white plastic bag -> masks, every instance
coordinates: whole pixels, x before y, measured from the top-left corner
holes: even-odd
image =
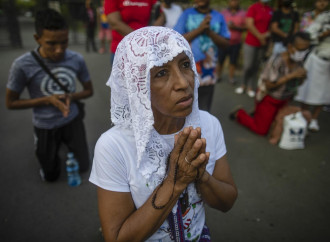
[[[307,128],[307,122],[300,111],[299,112],[288,115],[284,117],[283,127],[283,131],[279,145],[280,148],[290,150],[299,149],[303,149],[304,147],[304,139],[306,134]]]

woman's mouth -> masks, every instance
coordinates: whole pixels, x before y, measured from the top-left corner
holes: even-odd
[[[186,96],[180,99],[177,103],[178,105],[183,106],[189,106],[191,105],[193,101],[193,96],[191,95],[187,95],[189,96]]]

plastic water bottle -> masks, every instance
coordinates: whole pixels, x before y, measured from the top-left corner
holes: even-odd
[[[70,151],[67,155],[66,167],[68,178],[68,185],[73,187],[78,186],[81,184],[81,179],[79,173],[79,165],[77,161],[74,157],[74,154],[71,152]]]

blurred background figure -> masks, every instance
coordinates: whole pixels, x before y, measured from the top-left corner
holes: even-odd
[[[315,0],[315,6],[314,10],[303,13],[300,24],[300,29],[303,30],[304,30],[309,27],[318,15],[326,10],[328,6],[329,0]]]
[[[216,68],[218,57],[218,52],[219,48],[227,47],[229,43],[230,34],[223,15],[217,11],[212,9],[210,5],[211,0],[195,0],[195,7],[189,8],[184,11],[180,17],[174,29],[183,35],[191,45],[192,51],[194,55],[200,82],[200,86],[198,90],[198,102],[200,110],[210,111],[212,103],[214,88],[217,79],[216,72]]]
[[[235,84],[236,82],[234,78],[235,72],[240,54],[242,38],[242,32],[246,30],[245,24],[246,12],[240,8],[240,0],[228,0],[228,8],[221,11],[221,13],[225,19],[230,32],[230,43],[229,47],[225,48],[220,48],[219,51],[218,79],[220,82],[223,66],[226,58],[228,55],[230,59],[229,70],[229,83]]]
[[[257,102],[253,116],[249,115],[244,109],[240,108],[236,109],[230,114],[230,118],[237,121],[239,123],[254,132],[260,135],[266,135],[270,129],[271,125],[275,118],[278,111],[289,103],[293,98],[299,85],[300,85],[306,76],[306,70],[302,67],[304,58],[308,51],[310,46],[310,40],[309,35],[303,32],[298,32],[288,41],[287,50],[281,54],[272,56],[268,61],[263,70],[260,77],[265,84],[267,89],[267,93],[261,101]]]
[[[251,5],[248,9],[246,16],[246,26],[248,31],[243,48],[243,63],[244,67],[243,76],[243,82],[239,87],[235,89],[235,93],[240,94],[246,93],[251,98],[255,96],[256,82],[259,67],[262,61],[270,35],[269,27],[273,12],[272,8],[268,4],[269,0],[260,0],[255,3]]]
[[[8,109],[20,110],[28,108],[33,108],[33,120],[35,143],[35,150],[36,156],[40,164],[40,175],[42,179],[50,182],[58,179],[61,171],[61,166],[60,145],[65,144],[70,152],[73,152],[78,161],[81,172],[86,172],[89,167],[89,156],[88,147],[83,119],[83,110],[79,108],[76,101],[88,98],[93,95],[93,87],[86,64],[82,56],[76,52],[67,49],[69,38],[69,29],[64,17],[54,10],[49,9],[36,12],[35,31],[34,38],[38,45],[33,51],[24,54],[16,59],[13,63],[9,72],[6,94],[6,105]],[[53,75],[58,79],[58,84],[38,62],[37,59],[46,66]],[[25,89],[28,89],[30,98],[25,98],[22,94]],[[78,80],[83,90],[79,91],[76,87]],[[32,53],[37,57],[33,57]]]
[[[293,0],[280,0],[278,6],[278,10],[275,11],[272,18],[271,24],[272,40],[274,44],[272,54],[275,55],[284,52],[286,49],[286,42],[291,35],[295,33],[299,30],[299,13],[293,9]]]
[[[182,7],[177,4],[173,3],[176,1],[170,0],[161,0],[160,8],[160,12],[159,16],[153,24],[155,26],[162,26],[170,28],[173,28],[177,22],[177,21],[180,16],[182,12]]]
[[[309,125],[309,130],[316,132],[320,130],[318,119],[319,115],[322,110],[323,105],[329,105],[330,103],[330,52],[330,11],[324,11],[319,13],[315,19],[305,30],[310,35],[314,46],[313,50],[306,60],[305,67],[307,70],[307,77],[302,86],[298,89],[298,93],[296,97],[296,100],[302,103],[302,108],[306,110],[310,109],[312,106],[312,119]],[[316,1],[316,6],[319,6],[319,9],[325,9],[330,0]]]
[[[137,1],[129,0],[105,0],[104,5],[104,12],[107,16],[108,21],[111,27],[112,33],[111,52],[111,56],[110,61],[112,65],[114,54],[119,43],[123,38],[125,36],[134,30],[147,26],[149,22],[151,15],[151,11],[153,6],[157,0],[141,0]]]
[[[110,46],[112,38],[111,30],[106,16],[104,12],[104,0],[101,1],[101,6],[99,7],[97,12],[98,16],[99,26],[99,36],[100,44],[99,53],[102,54],[108,49],[110,53]]]
[[[89,52],[90,48],[91,47],[94,52],[97,52],[97,50],[95,42],[95,31],[97,24],[97,19],[96,10],[91,0],[86,0],[85,5],[85,16],[86,36],[86,51]]]

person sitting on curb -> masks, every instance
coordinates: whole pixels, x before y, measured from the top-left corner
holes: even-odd
[[[253,116],[249,115],[244,109],[238,108],[230,114],[230,119],[235,120],[252,131],[260,135],[265,135],[267,134],[276,115],[279,110],[290,102],[295,94],[298,87],[306,76],[306,71],[302,66],[303,61],[309,50],[310,44],[310,38],[308,34],[303,32],[298,32],[292,36],[288,42],[286,51],[270,58],[265,67],[261,75],[261,79],[266,85],[268,93],[261,101],[256,103],[255,111]]]

